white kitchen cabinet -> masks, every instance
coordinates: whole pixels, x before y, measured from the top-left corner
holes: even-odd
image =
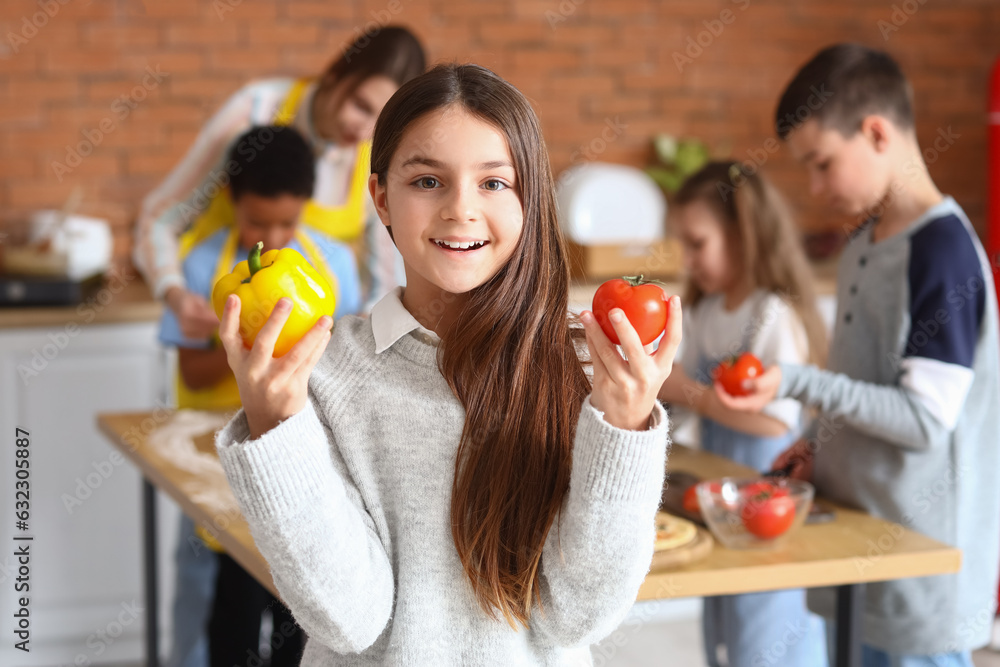
[[[143,663],[146,619],[142,571],[141,477],[97,429],[95,415],[101,412],[146,411],[164,407],[164,357],[156,339],[157,321],[0,328],[0,531],[0,635],[0,666],[103,664],[123,661]],[[14,649],[12,615],[17,608],[15,548],[30,543],[30,653]],[[168,621],[177,510],[171,502],[160,500],[159,507],[160,618]],[[15,428],[30,432],[30,529],[24,533],[15,527]],[[32,542],[14,542],[15,535],[32,535]]]

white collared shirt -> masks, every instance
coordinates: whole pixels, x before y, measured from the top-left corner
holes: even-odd
[[[376,355],[392,347],[400,338],[416,330],[419,338],[428,343],[436,345],[440,342],[439,335],[423,327],[406,308],[401,301],[403,287],[396,287],[388,293],[372,308],[370,318],[376,345]]]

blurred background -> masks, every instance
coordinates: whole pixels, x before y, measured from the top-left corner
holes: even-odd
[[[1,665],[142,664],[144,622],[141,556],[140,475],[112,449],[94,424],[97,412],[164,409],[170,405],[168,363],[155,335],[160,309],[130,269],[133,227],[142,200],[181,159],[206,121],[230,95],[255,78],[317,75],[350,41],[389,24],[405,24],[421,38],[432,64],[443,61],[476,62],[494,70],[528,95],[540,117],[555,174],[588,162],[606,162],[647,169],[658,162],[655,138],[662,134],[695,147],[696,157],[734,158],[763,171],[789,197],[814,259],[834,257],[850,221],[837,218],[809,198],[806,175],[774,139],[773,116],[778,94],[797,68],[827,43],[854,40],[889,52],[898,60],[915,88],[917,131],[931,175],[943,193],[954,195],[984,237],[987,211],[987,111],[991,70],[1000,48],[1000,3],[994,0],[872,2],[868,0],[287,0],[4,0],[0,5],[0,248],[24,242],[30,216],[41,210],[63,210],[108,221],[111,277],[90,301],[66,308],[0,310],[0,488],[10,488],[15,426],[31,429],[33,441],[34,627],[32,654],[15,651],[7,633],[0,649]],[[594,657],[601,665],[700,664],[696,599],[636,606],[624,646],[605,645]],[[160,504],[161,620],[169,618],[178,507],[167,501]],[[0,615],[14,608],[13,558],[0,556]],[[13,499],[5,493],[0,505],[4,518],[13,513]],[[9,545],[14,528],[0,523],[0,541]]]
[[[307,76],[317,74],[350,39],[390,21],[407,24],[422,40],[432,61],[472,61],[492,68],[529,96],[541,118],[555,174],[577,161],[603,161],[643,166],[652,161],[651,138],[659,132],[702,141],[715,156],[766,162],[766,172],[794,203],[804,229],[817,231],[841,224],[808,200],[806,180],[783,149],[769,154],[763,144],[771,136],[776,96],[798,66],[823,45],[848,39],[889,50],[900,62],[915,87],[918,138],[926,148],[950,129],[953,142],[928,163],[939,189],[956,197],[980,231],[984,220],[987,88],[1000,28],[1000,6],[992,0],[956,0],[949,3],[844,1],[558,0],[414,0],[366,1],[176,0],[169,2],[126,0],[4,0],[0,24],[0,209],[8,220],[40,208],[59,208],[78,184],[84,189],[79,212],[112,221],[115,258],[127,262],[131,228],[141,200],[181,157],[213,110],[248,80],[273,75]],[[46,3],[59,9],[53,17],[31,22]],[[147,68],[163,74],[146,87]],[[111,132],[100,129],[104,119],[112,119]]]

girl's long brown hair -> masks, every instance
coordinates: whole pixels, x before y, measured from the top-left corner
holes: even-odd
[[[789,210],[780,193],[757,172],[747,173],[739,162],[722,161],[709,163],[686,180],[676,195],[674,204],[681,206],[700,200],[712,209],[730,237],[735,240],[742,261],[743,279],[758,288],[777,293],[796,313],[803,325],[808,343],[809,362],[820,366],[825,363],[827,348],[826,328],[816,306],[814,279]],[[689,281],[684,301],[688,308],[692,308],[705,296],[693,281]]]
[[[511,259],[488,281],[470,292],[454,326],[443,334],[437,363],[467,414],[457,454],[451,501],[452,534],[457,551],[480,605],[494,619],[499,611],[511,626],[528,625],[533,599],[540,601],[539,569],[543,546],[567,493],[576,423],[584,399],[591,389],[576,351],[579,330],[571,331],[568,313],[569,270],[565,245],[557,223],[552,177],[538,119],[522,94],[491,71],[475,65],[442,65],[402,86],[382,110],[374,132],[371,169],[384,184],[390,161],[408,127],[429,112],[455,104],[497,128],[505,136],[513,160],[524,219],[522,233]]]

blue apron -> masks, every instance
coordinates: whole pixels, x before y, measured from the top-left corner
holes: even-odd
[[[800,589],[703,598],[703,636],[708,667],[721,667],[716,653],[719,646],[725,646],[729,667],[828,667],[823,621],[808,612],[805,603],[805,591]],[[702,449],[763,472],[771,469],[772,462],[796,440],[798,434],[792,429],[786,435],[774,437],[755,436],[734,430],[702,416],[700,433]],[[710,358],[699,349],[696,380],[711,386],[711,372],[722,359]],[[738,355],[749,350],[752,344],[750,327],[744,327]],[[760,298],[754,313],[754,321],[760,322],[765,298]]]

